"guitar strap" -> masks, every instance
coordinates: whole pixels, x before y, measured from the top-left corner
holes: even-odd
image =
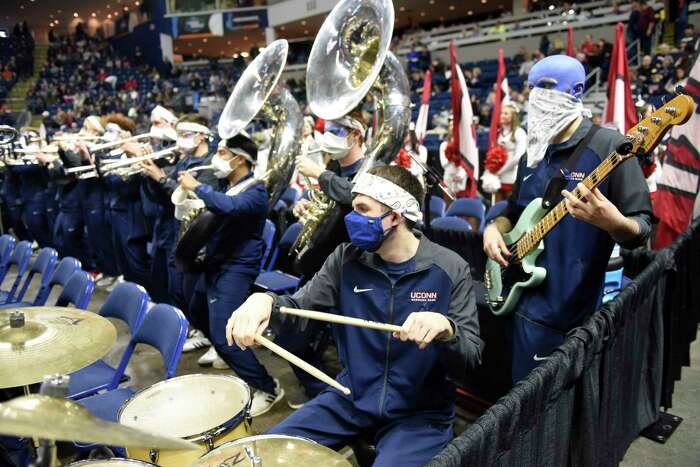
[[[575,169],[580,158],[594,136],[601,127],[597,125],[593,125],[586,135],[577,146],[575,150],[567,160],[560,168],[558,173],[550,179],[542,199],[542,208],[548,210],[560,202],[562,198],[561,191],[565,189],[569,182],[566,177],[571,171]]]

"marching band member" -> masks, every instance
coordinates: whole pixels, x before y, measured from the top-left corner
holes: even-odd
[[[22,219],[30,236],[42,247],[52,245],[52,238],[47,216],[47,194],[46,189],[48,182],[48,173],[42,164],[25,164],[9,165],[8,170],[20,178],[19,193],[22,209]],[[34,141],[27,148],[39,148],[38,142]]]
[[[251,407],[251,416],[257,416],[266,411],[284,396],[278,380],[271,378],[252,352],[228,346],[226,338],[226,322],[232,309],[236,309],[244,302],[254,281],[258,274],[264,247],[262,236],[268,211],[268,196],[263,182],[257,182],[240,193],[230,196],[225,192],[253,178],[253,169],[257,156],[257,147],[246,135],[240,134],[220,143],[212,162],[216,169],[215,176],[220,180],[216,187],[201,183],[188,172],[181,173],[179,177],[180,186],[187,191],[194,192],[205,204],[208,210],[218,215],[219,226],[206,246],[206,257],[203,263],[204,270],[198,280],[189,308],[192,314],[208,313],[209,329],[204,328],[220,357],[240,377],[255,390]]]
[[[104,181],[100,178],[92,178],[93,179],[78,180],[80,207],[86,232],[85,239],[89,251],[92,255],[96,264],[96,268],[103,276],[96,284],[111,287],[121,274],[111,239],[111,222]],[[84,119],[81,133],[90,136],[104,136],[107,123],[107,117],[100,117],[93,114]],[[75,143],[73,151],[78,153],[80,158],[80,165],[97,163],[97,158],[89,151],[87,142],[79,141]]]
[[[140,180],[136,177],[131,177],[126,180],[117,175],[107,174],[103,178],[107,192],[108,208],[111,223],[113,251],[116,255],[119,268],[123,275],[124,280],[140,284],[150,292],[150,268],[147,250],[148,236],[140,196]],[[135,125],[131,119],[120,114],[113,114],[108,116],[105,128],[108,142],[129,137],[134,133]],[[120,156],[124,151],[119,148],[110,151],[110,156]]]
[[[150,253],[151,297],[154,302],[161,303],[172,303],[168,288],[168,254],[173,245],[173,223],[172,204],[169,199],[159,200],[157,195],[153,196],[153,188],[148,186],[152,183],[156,183],[148,172],[144,171],[145,177],[140,187],[140,195],[151,243]],[[137,157],[164,149],[177,139],[177,133],[175,127],[178,119],[171,111],[161,106],[156,106],[152,111],[150,116],[151,126],[149,131],[151,135],[150,144],[135,143],[128,143],[122,146],[125,152]],[[147,167],[165,168],[166,164],[154,161]],[[145,164],[139,164],[143,168]]]
[[[640,165],[633,159],[626,161],[602,184],[591,192],[580,182],[624,141],[623,136],[615,131],[593,126],[591,120],[585,117],[581,98],[585,84],[585,68],[575,59],[561,54],[540,60],[530,71],[528,81],[533,87],[529,96],[527,156],[521,159],[512,193],[505,211],[486,228],[484,234],[484,250],[489,257],[505,266],[510,256],[502,236],[515,225],[524,209],[532,200],[543,196],[551,180],[562,176],[563,195],[569,215],[544,238],[544,249],[536,264],[547,269],[547,280],[538,287],[524,290],[513,315],[513,353],[512,378],[515,383],[524,377],[564,341],[567,332],[600,307],[604,275],[615,242],[629,248],[641,245],[650,234],[652,210],[648,189]],[[570,192],[578,187],[585,197],[579,201]],[[570,158],[576,158],[574,167],[565,167]],[[579,145],[583,150],[577,155]]]
[[[417,179],[403,167],[376,167],[359,177],[352,189],[354,210],[344,218],[351,243],[340,245],[311,280],[294,295],[254,294],[230,316],[226,331],[229,343],[245,349],[254,344],[255,336],[270,326],[277,333],[301,328],[308,320],[278,313],[279,306],[326,311],[375,321],[402,324],[402,331],[392,336],[367,328],[332,325],[343,369],[336,379],[352,391],[349,397],[330,387],[267,433],[306,437],[329,447],[340,448],[365,432],[375,436],[378,454],[374,466],[423,466],[452,439],[452,422],[455,416],[455,390],[447,376],[460,378],[479,364],[482,346],[472,282],[467,263],[455,253],[434,243],[412,229],[421,216],[419,199],[423,199],[423,189]]]
[[[156,224],[156,250],[154,263],[160,264],[164,253],[167,261],[168,287],[169,302],[181,309],[187,316],[192,327],[189,338],[183,350],[188,351],[208,346],[211,342],[196,328],[197,318],[190,313],[189,306],[195,279],[192,275],[180,272],[175,265],[173,254],[178,239],[179,223],[175,218],[171,195],[178,186],[178,180],[180,173],[196,167],[210,164],[211,160],[208,143],[211,135],[206,117],[196,114],[187,114],[179,119],[176,125],[176,142],[181,156],[173,166],[160,167],[152,161],[145,161],[140,163],[145,175],[151,179],[145,186],[147,195],[161,206],[162,210]],[[203,171],[197,174],[197,179],[207,184],[215,184],[216,180],[211,173]],[[200,358],[200,364],[212,364],[217,356],[213,350]],[[208,327],[205,322],[204,329]]]

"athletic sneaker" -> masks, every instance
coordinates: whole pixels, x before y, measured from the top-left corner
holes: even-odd
[[[110,292],[119,284],[124,282],[124,278],[123,275],[119,275],[121,276],[116,277],[114,281],[104,289],[109,292]]]
[[[229,365],[217,354],[217,358],[213,361],[212,366],[214,369],[225,370],[230,369]]]
[[[92,271],[94,272],[90,272],[91,277],[92,275],[93,280],[96,284],[103,278],[103,274],[97,271]]]
[[[199,358],[197,363],[201,366],[208,366],[212,365],[214,361],[218,358],[218,354],[213,346],[208,349],[208,351]]]
[[[256,417],[267,412],[284,397],[285,392],[281,387],[278,379],[274,378],[275,388],[275,393],[273,394],[267,393],[261,390],[255,390],[251,405],[250,413],[251,417]]]
[[[103,277],[101,278],[96,280],[96,286],[101,287],[105,287],[110,285],[113,284],[116,279],[116,277],[103,275]]]
[[[294,410],[298,410],[311,400],[304,391],[298,393],[294,396],[290,395],[287,399],[287,403],[290,408]]]
[[[186,341],[183,347],[182,352],[189,352],[194,350],[212,346],[211,343],[203,333],[202,331],[196,329],[192,329],[189,333]]]

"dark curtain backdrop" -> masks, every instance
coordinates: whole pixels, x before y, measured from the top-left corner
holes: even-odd
[[[689,364],[689,346],[696,336],[699,315],[697,279],[700,275],[700,263],[698,222],[682,236],[670,247],[656,254],[653,260],[617,298],[591,317],[583,326],[572,331],[565,342],[551,357],[503,397],[430,463],[429,467],[468,466],[616,466],[638,433],[656,420],[660,405],[669,406],[674,382],[679,379],[681,366]]]

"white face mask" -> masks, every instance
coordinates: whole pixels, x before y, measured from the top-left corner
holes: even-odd
[[[215,154],[212,159],[211,164],[217,169],[214,173],[215,177],[220,178],[218,179],[226,178],[232,173],[235,168],[230,166],[230,160],[225,160],[217,154]]]
[[[151,137],[155,139],[164,140],[168,140],[173,141],[177,140],[177,133],[174,128],[166,127],[159,127],[151,126],[150,131]]]
[[[195,137],[186,138],[178,137],[177,140],[177,146],[183,150],[183,151],[188,153],[192,152],[196,149],[198,145]]]
[[[120,135],[116,132],[110,131],[108,131],[104,133],[103,138],[106,142],[113,142],[118,140]]]
[[[315,138],[320,148],[323,152],[328,153],[333,160],[340,160],[347,156],[354,145],[349,145],[347,137],[340,137],[328,132],[322,134],[319,132],[315,132]]]
[[[527,158],[527,163],[530,168],[534,167],[544,158],[547,148],[553,139],[564,130],[575,120],[580,116],[590,116],[590,112],[584,109],[582,101],[572,95],[559,91],[540,88],[533,88],[529,95],[527,143],[528,141]]]

